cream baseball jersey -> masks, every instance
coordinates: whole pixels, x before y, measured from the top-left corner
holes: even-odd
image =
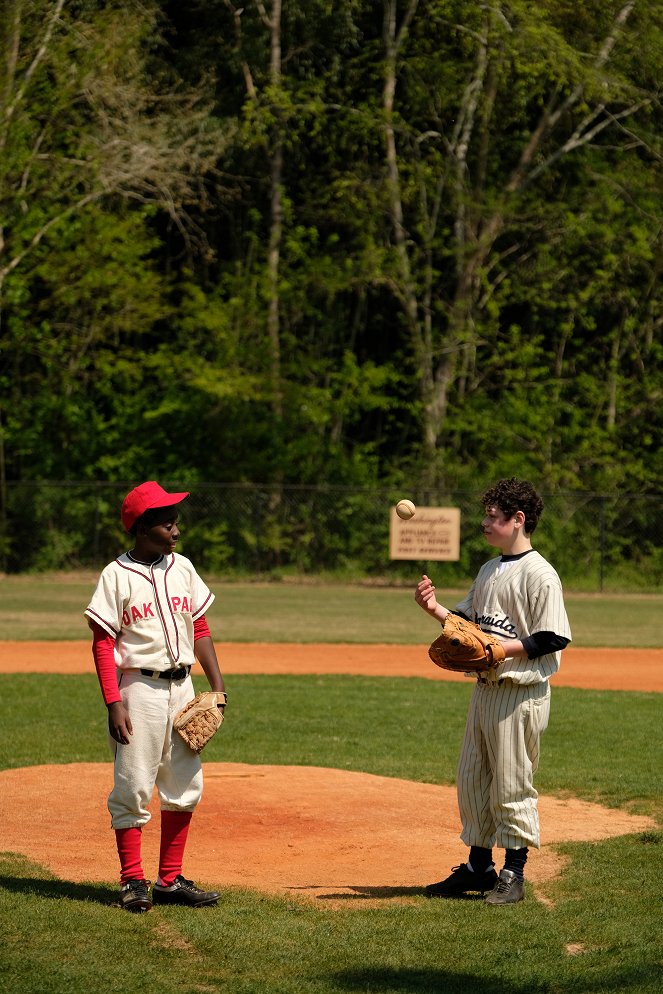
[[[483,565],[466,597],[455,609],[477,623],[483,630],[503,640],[521,640],[540,632],[551,632],[570,640],[571,632],[564,604],[561,581],[553,567],[534,549],[516,560],[493,559]],[[559,669],[561,652],[554,652],[533,659],[521,658],[506,659],[496,668],[497,678],[507,678],[518,684],[533,684],[548,678]]]
[[[161,671],[195,663],[193,629],[194,621],[201,617],[214,601],[214,597],[187,558],[177,553],[170,554],[149,565],[141,564],[126,553],[105,567],[101,574],[94,594],[85,612],[86,617],[99,625],[116,640],[115,657],[117,666],[123,670],[146,668]]]

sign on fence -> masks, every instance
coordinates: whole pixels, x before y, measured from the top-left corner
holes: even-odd
[[[415,516],[408,520],[401,519],[394,508],[391,509],[390,528],[390,559],[397,560],[458,561],[460,551],[460,508],[426,507],[417,506]]]

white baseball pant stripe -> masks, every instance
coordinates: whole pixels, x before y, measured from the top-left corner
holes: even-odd
[[[178,711],[195,696],[191,676],[179,682],[151,678],[132,670],[123,672],[120,682],[120,692],[132,722],[133,732],[128,745],[122,745],[109,738],[115,756],[114,773],[114,787],[108,799],[108,809],[111,815],[113,829],[140,827],[150,821],[149,805],[156,785],[161,810],[193,811],[202,797],[203,779],[200,757],[187,746],[178,734],[173,732],[173,720]]]
[[[548,725],[550,706],[550,688],[547,681],[531,685],[518,685],[506,679],[501,685],[477,683],[471,699],[463,745],[457,771],[457,786],[459,809],[463,827],[460,839],[468,846],[511,848],[540,847],[540,833],[537,801],[538,794],[533,785],[533,778],[539,763],[541,735]]]

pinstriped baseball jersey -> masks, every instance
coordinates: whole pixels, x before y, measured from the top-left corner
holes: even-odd
[[[482,566],[466,598],[454,609],[475,621],[482,629],[504,640],[521,640],[540,632],[552,632],[571,640],[571,631],[564,604],[561,581],[553,567],[534,549],[521,557],[504,561],[500,558],[490,560]],[[531,660],[520,658],[507,659],[500,664],[495,673],[497,678],[508,678],[516,684],[529,685],[546,679],[559,670],[561,653],[556,651]]]
[[[149,565],[138,563],[128,554],[123,554],[103,570],[85,615],[116,639],[116,664],[121,670],[141,669],[164,670],[195,663],[193,623],[206,612],[214,600],[214,596],[199,576],[190,560],[177,553],[172,553]]]

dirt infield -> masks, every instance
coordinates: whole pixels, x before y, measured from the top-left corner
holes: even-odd
[[[193,820],[184,871],[199,881],[223,887],[236,886],[327,902],[325,906],[359,906],[369,901],[406,900],[461,861],[466,851],[460,839],[455,789],[333,769],[205,763],[205,796]],[[111,765],[101,763],[25,768],[0,772],[0,787],[3,798],[3,848],[17,850],[45,865],[62,878],[76,882],[113,880],[118,876],[117,858],[105,803],[112,779]],[[538,896],[545,900],[545,884],[559,873],[563,863],[551,847],[561,840],[595,840],[654,828],[652,820],[580,801],[539,798],[545,845],[528,860],[528,878]],[[143,830],[144,871],[154,879],[158,861],[159,815],[153,803],[154,821]]]
[[[184,872],[201,882],[223,887],[238,886],[324,902],[326,907],[361,907],[368,902],[407,901],[464,858],[454,788],[332,769],[264,766],[232,763],[205,763],[205,795],[193,821]],[[1,847],[34,859],[61,877],[75,882],[113,880],[118,876],[117,859],[105,801],[113,781],[111,763],[31,767],[0,772],[4,809]],[[224,673],[330,673],[454,680],[466,679],[434,668],[422,646],[221,644],[217,646]],[[563,865],[553,846],[562,840],[592,841],[656,828],[654,820],[580,801],[542,796],[539,801],[542,825],[542,849],[531,853],[526,876],[537,898],[546,901],[546,884],[559,873]],[[663,691],[663,650],[568,649],[553,684],[590,689],[648,691]],[[94,671],[88,642],[25,643],[0,641],[0,673],[21,672],[85,673]],[[156,875],[159,840],[157,799],[152,804],[154,819],[144,830],[144,870],[152,879]]]
[[[216,643],[223,674],[323,674],[328,673],[364,675],[380,677],[417,677],[435,680],[464,681],[465,677],[440,670],[429,661],[425,645],[380,645],[336,644],[304,645],[300,644]],[[663,692],[663,649],[587,649],[571,647],[564,652],[561,670],[553,679],[553,685],[588,689]],[[0,673],[26,672],[80,673],[93,671],[90,644],[84,641],[38,642],[20,642],[2,641],[0,645]]]

